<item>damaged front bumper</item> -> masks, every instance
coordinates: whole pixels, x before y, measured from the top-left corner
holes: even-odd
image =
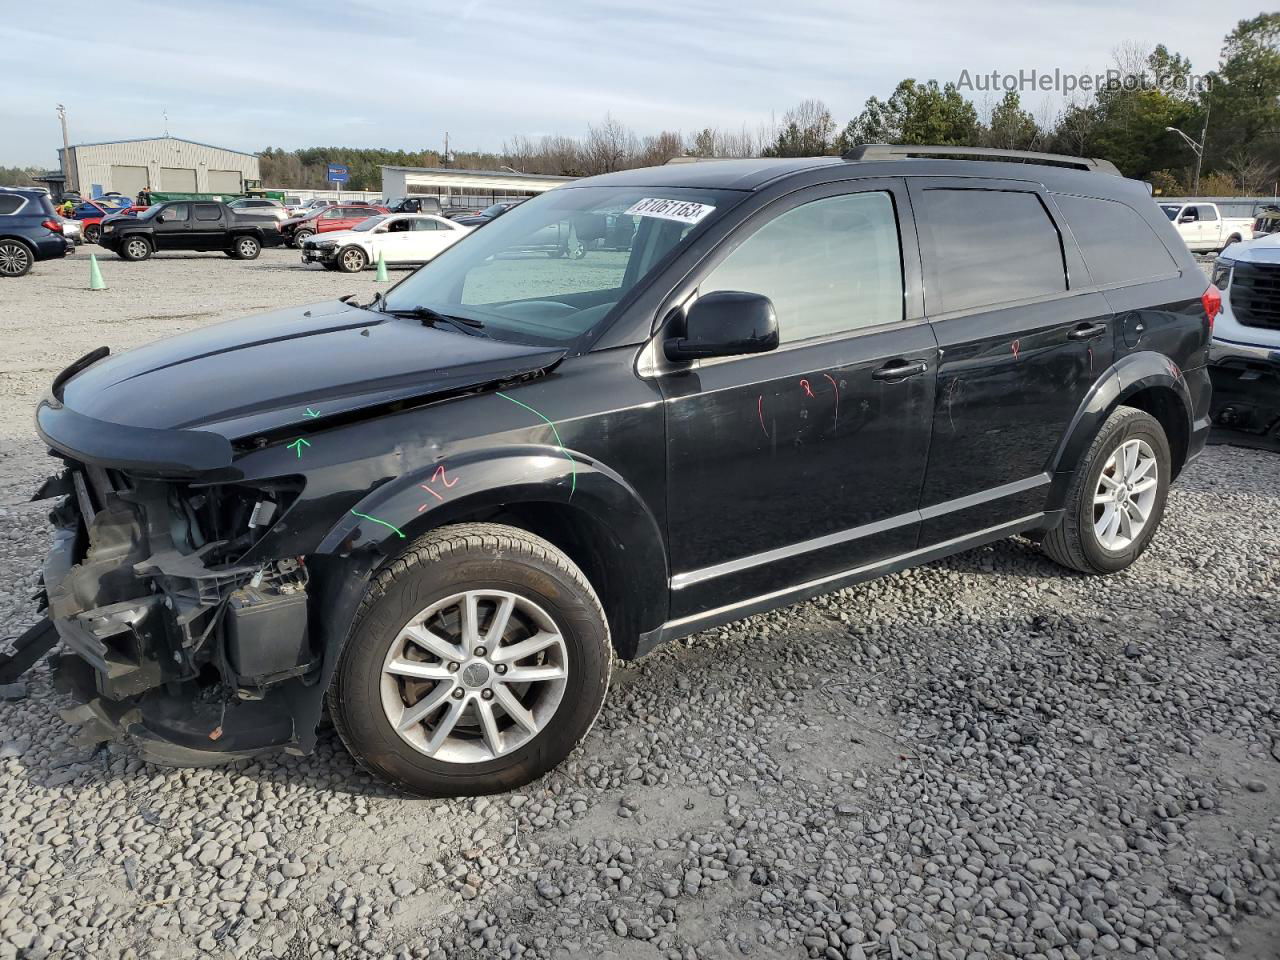
[[[282,749],[303,753],[313,744],[323,660],[310,628],[309,572],[303,558],[244,559],[294,494],[286,488],[255,489],[239,485],[201,485],[183,481],[138,478],[116,470],[67,460],[67,469],[43,486],[35,498],[62,497],[51,515],[56,534],[41,574],[49,616],[63,649],[54,659],[55,685],[83,704],[64,716],[82,724],[82,743],[130,736],[148,760],[185,765],[219,763]]]

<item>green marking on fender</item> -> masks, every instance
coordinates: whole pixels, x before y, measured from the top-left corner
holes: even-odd
[[[304,438],[299,438],[286,446],[287,448],[294,449],[299,459],[301,458],[302,448],[304,445],[309,447],[312,444]]]
[[[405,535],[399,528],[392,524],[374,517],[358,512],[353,509],[349,512],[360,518],[365,519],[388,528],[395,532],[401,539],[406,539]]]
[[[308,406],[306,409],[306,415],[311,418],[316,418],[320,416],[320,411],[314,411]]]
[[[495,394],[527,410],[544,421],[551,429],[561,453],[570,461],[572,470],[569,500],[576,490],[576,461],[564,446],[555,424],[541,412],[526,404],[499,391]]]

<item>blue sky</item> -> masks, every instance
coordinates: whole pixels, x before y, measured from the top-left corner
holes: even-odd
[[[1216,67],[1223,37],[1240,19],[1260,13],[1259,0],[1166,0],[1160,3],[1119,4],[1106,0],[936,2],[917,0],[862,5],[828,0],[687,0],[676,4],[627,0],[454,0],[343,0],[339,3],[295,0],[112,0],[60,0],[55,9],[29,5],[9,9],[0,26],[9,92],[0,103],[0,165],[54,166],[61,137],[54,106],[65,103],[73,143],[159,135],[167,112],[170,134],[238,149],[335,145],[440,148],[446,129],[456,149],[498,149],[511,135],[579,134],[608,113],[642,134],[666,128],[688,132],[707,125],[756,129],[807,96],[825,100],[840,124],[858,113],[868,95],[887,96],[900,78],[953,80],[961,73],[1028,70],[1105,71],[1120,43],[1164,44],[1189,56],[1197,73]],[[1024,105],[1037,112],[1054,106],[1042,95],[1024,95]]]

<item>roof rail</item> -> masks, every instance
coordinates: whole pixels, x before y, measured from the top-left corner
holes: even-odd
[[[855,146],[843,154],[842,160],[849,161],[895,160],[916,157],[932,157],[1034,163],[1121,176],[1119,170],[1109,161],[1097,158],[1086,158],[1057,154],[996,148],[955,146],[900,145],[875,143]]]

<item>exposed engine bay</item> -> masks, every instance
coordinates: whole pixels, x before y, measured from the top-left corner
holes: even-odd
[[[297,495],[301,481],[255,486],[196,483],[137,478],[120,471],[67,461],[67,470],[46,482],[36,498],[63,495],[50,517],[56,534],[42,574],[48,613],[65,651],[55,659],[55,683],[85,705],[64,718],[84,724],[81,741],[98,742],[127,734],[137,737],[148,759],[186,763],[216,762],[298,744],[290,692],[319,683],[321,656],[309,630],[308,569],[302,557],[250,559],[254,547]]]

